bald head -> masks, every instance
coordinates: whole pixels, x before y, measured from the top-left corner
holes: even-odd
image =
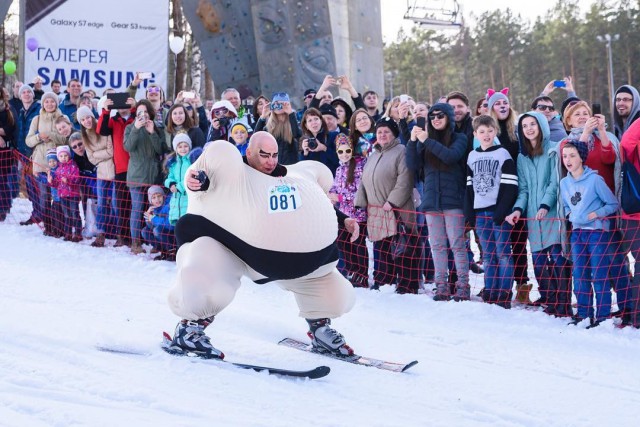
[[[247,162],[252,168],[269,175],[274,171],[278,163],[278,145],[276,140],[270,133],[263,131],[253,133],[246,151]]]

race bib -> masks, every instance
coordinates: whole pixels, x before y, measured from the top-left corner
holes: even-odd
[[[268,191],[268,213],[275,213],[292,212],[298,209],[301,205],[301,199],[298,191],[297,186],[284,183],[270,187]]]

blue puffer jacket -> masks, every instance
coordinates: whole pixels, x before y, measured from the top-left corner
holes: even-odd
[[[33,151],[34,150],[26,145],[26,138],[29,132],[32,120],[37,116],[38,116],[41,110],[41,104],[38,102],[34,102],[26,112],[23,107],[18,114],[16,122],[17,128],[16,145],[19,152],[23,155],[30,158]]]
[[[424,180],[422,200],[418,210],[425,212],[458,209],[463,209],[466,180],[465,174],[466,170],[463,163],[467,149],[467,138],[464,134],[455,132],[455,119],[452,107],[445,103],[437,103],[432,106],[428,113],[439,111],[447,114],[450,130],[451,142],[448,148],[439,141],[430,137],[423,142],[417,141],[408,141],[406,148],[406,162],[409,169],[415,172],[423,171]],[[439,159],[442,164],[440,167],[429,161],[429,156]],[[428,120],[428,130],[430,136],[435,135],[436,131]]]
[[[550,142],[550,130],[548,121],[543,114],[532,111],[521,115],[518,120],[518,133],[520,148],[517,164],[517,171],[519,188],[518,195],[513,211],[518,210],[522,213],[522,219],[526,218],[529,234],[528,238],[532,252],[537,252],[556,244],[561,244],[564,227],[564,221],[559,219],[558,208],[559,181],[557,165],[559,161],[557,148],[558,142]],[[542,154],[534,157],[529,156],[523,146],[524,138],[522,127],[522,121],[527,117],[534,117],[542,134]],[[541,220],[534,220],[537,213],[540,208],[548,209],[546,217]]]

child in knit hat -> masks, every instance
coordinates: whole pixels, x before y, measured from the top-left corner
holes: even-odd
[[[342,212],[348,216],[357,220],[361,229],[366,229],[367,215],[366,209],[355,207],[356,193],[361,181],[364,166],[366,162],[366,158],[362,156],[354,156],[354,150],[347,135],[341,132],[335,138],[336,150],[340,163],[336,171],[333,185],[329,191],[328,195],[333,204]],[[359,238],[352,242],[344,226],[340,226],[337,243],[345,261],[344,270],[351,277],[350,281],[354,287],[368,287],[368,250],[366,246],[365,232]]]
[[[51,201],[46,201],[44,220],[45,227],[44,232],[44,236],[61,237],[64,235],[64,219],[61,202],[56,188],[51,187],[50,191],[51,197]],[[58,165],[58,161],[56,149],[52,148],[47,151],[46,158],[48,166],[48,170],[43,182],[48,183],[49,176],[55,176]]]
[[[174,227],[170,224],[169,219],[170,206],[172,197],[166,198],[165,193],[162,187],[158,185],[152,185],[148,190],[149,209],[144,212],[145,226],[141,231],[142,238],[154,247],[160,249],[161,255],[154,260],[170,260],[175,261],[175,255],[176,247],[174,235]]]
[[[65,145],[56,147],[56,152],[59,165],[54,175],[48,174],[48,182],[52,187],[57,189],[61,201],[64,218],[64,240],[69,241],[78,242],[82,241],[82,222],[79,213],[80,189],[80,172],[78,167],[71,157],[71,150],[69,146]]]
[[[611,310],[611,293],[607,278],[610,265],[607,247],[610,240],[611,224],[607,217],[617,212],[619,205],[617,199],[599,174],[584,164],[588,155],[588,149],[585,143],[577,140],[571,140],[566,142],[562,150],[562,161],[568,172],[567,176],[560,181],[560,193],[564,207],[564,214],[572,224],[571,243],[571,252],[573,263],[574,291],[577,301],[577,312],[570,324],[576,325],[588,318],[591,320],[589,327],[593,327],[609,318]],[[593,299],[595,293],[596,300],[596,310],[594,319]]]
[[[174,153],[168,157],[165,164],[165,168],[167,175],[164,184],[172,193],[171,202],[171,208],[169,218],[171,224],[174,226],[178,219],[186,213],[188,203],[186,190],[184,184],[185,174],[191,163],[190,153],[192,148],[192,143],[190,138],[187,133],[178,133],[174,138],[172,142]]]
[[[246,150],[248,146],[249,132],[247,128],[243,123],[237,123],[232,126],[229,140],[236,145],[242,156],[246,156]]]

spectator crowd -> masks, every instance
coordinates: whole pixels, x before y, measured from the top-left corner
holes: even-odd
[[[417,293],[421,287],[433,292],[434,301],[467,301],[471,299],[470,274],[484,274],[484,287],[478,296],[484,301],[509,309],[514,304],[535,306],[546,313],[589,328],[616,317],[615,325],[640,327],[640,276],[629,262],[640,259],[640,181],[640,93],[631,85],[621,85],[614,93],[613,123],[607,123],[599,105],[577,96],[571,77],[548,83],[539,94],[532,94],[529,110],[519,115],[510,103],[509,89],[489,90],[471,103],[468,94],[453,90],[431,105],[405,94],[383,101],[375,91],[357,92],[347,76],[326,76],[319,88],[308,88],[301,97],[304,107],[296,112],[289,92],[262,94],[248,103],[235,88],[224,89],[219,100],[202,101],[197,92],[182,91],[168,100],[163,88],[135,77],[123,102],[111,88],[98,95],[74,78],[64,83],[54,80],[46,92],[40,77],[27,84],[17,81],[10,92],[3,87],[0,105],[0,222],[6,220],[16,197],[25,196],[32,204],[31,216],[20,225],[38,224],[46,236],[77,242],[92,238],[91,247],[128,246],[133,254],[160,253],[154,260],[176,260],[174,227],[189,205],[184,174],[212,140],[226,140],[244,155],[253,132],[268,131],[278,142],[278,163],[284,166],[310,160],[323,163],[336,178],[327,199],[361,226],[361,235],[353,242],[343,227],[338,231],[339,269],[355,287],[375,289],[391,284],[397,293]],[[557,106],[549,95],[562,90],[564,101]],[[534,282],[540,297],[531,302]],[[138,89],[143,88],[144,98],[135,100]]]

